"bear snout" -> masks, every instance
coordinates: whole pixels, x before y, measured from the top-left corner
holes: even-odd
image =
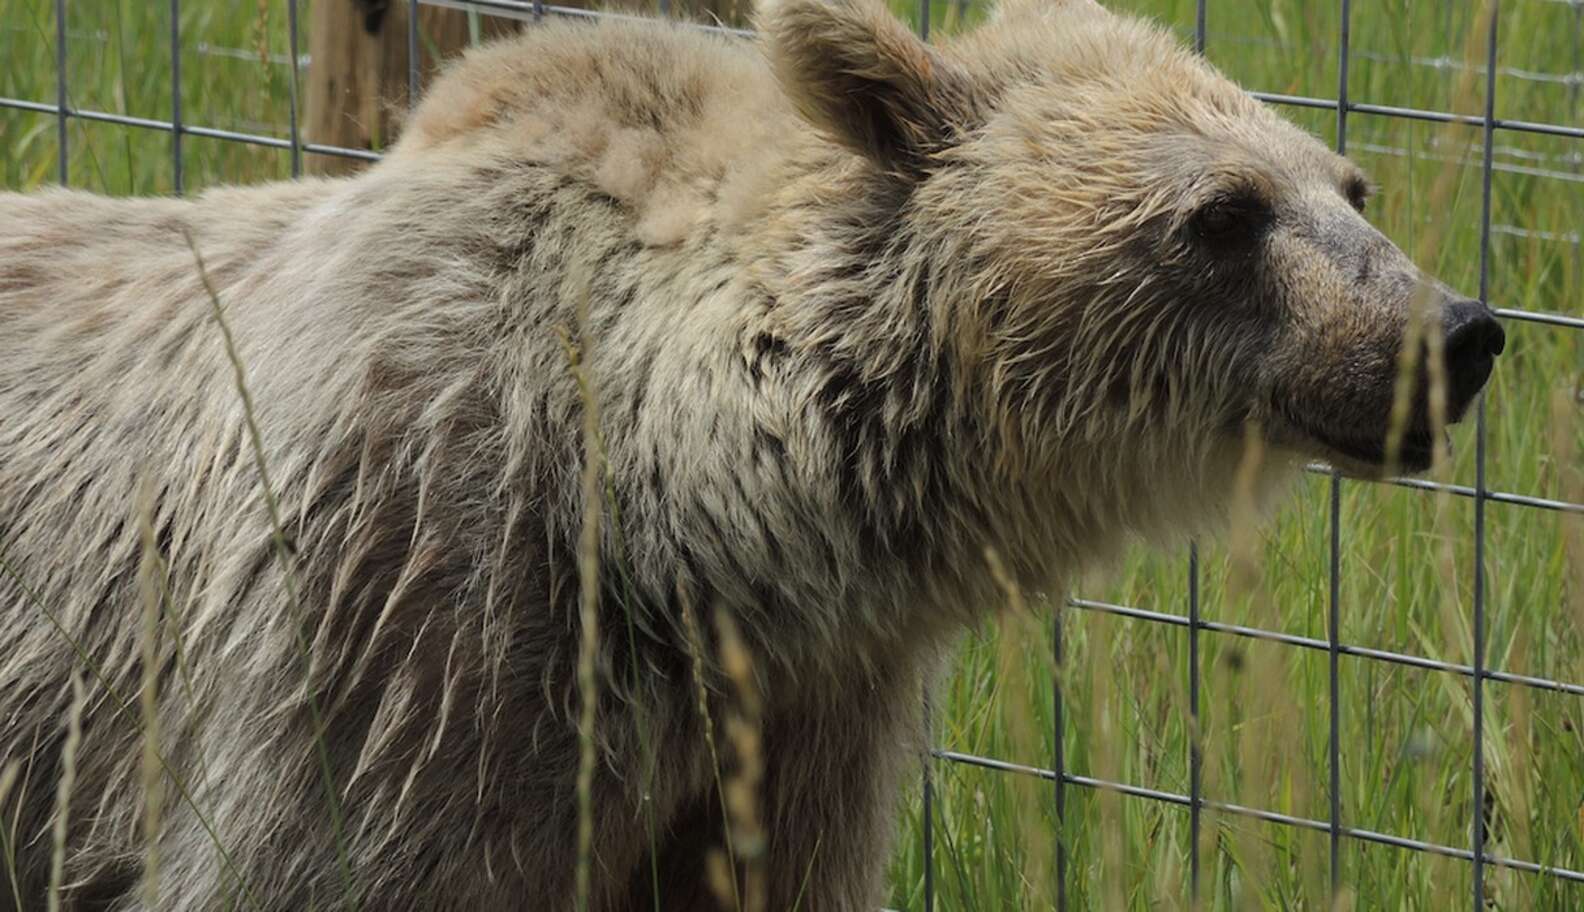
[[[1506,335],[1495,313],[1483,303],[1442,290],[1433,325],[1439,325],[1440,339],[1422,338],[1403,375],[1404,346],[1409,335],[1421,335],[1404,326],[1397,328],[1395,342],[1362,341],[1353,358],[1341,360],[1367,368],[1329,369],[1310,385],[1341,394],[1293,395],[1279,412],[1302,436],[1319,445],[1318,453],[1350,472],[1373,477],[1386,468],[1413,474],[1430,468],[1438,439],[1451,440],[1444,426],[1461,422],[1491,377],[1497,357],[1506,349]],[[1439,351],[1439,369],[1432,366]]]
[[[1450,447],[1451,438],[1432,415],[1431,395],[1436,382],[1444,383],[1444,424],[1451,425],[1461,421],[1491,376],[1496,358],[1505,350],[1505,333],[1492,310],[1479,301],[1449,296],[1440,307],[1441,343],[1441,370],[1434,380],[1430,370],[1432,351],[1428,341],[1422,342],[1414,373],[1411,412],[1400,443],[1400,469],[1415,473],[1430,467],[1436,437],[1443,436]],[[1382,445],[1378,458],[1384,458],[1385,449]]]

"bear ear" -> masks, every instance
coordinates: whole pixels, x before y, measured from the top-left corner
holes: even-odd
[[[974,119],[970,75],[914,35],[881,5],[873,0],[785,0],[771,8],[760,25],[768,36],[771,62],[779,81],[804,118],[842,143],[891,171],[915,177],[928,170],[932,154],[949,145]]]

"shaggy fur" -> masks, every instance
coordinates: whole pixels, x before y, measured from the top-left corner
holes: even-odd
[[[1354,167],[1246,96],[1154,27],[1081,3],[1025,4],[953,43],[927,47],[868,0],[791,0],[769,17],[762,46],[658,24],[553,24],[471,54],[435,86],[392,155],[357,178],[211,191],[194,200],[110,200],[61,190],[0,199],[0,762],[18,760],[21,782],[1,811],[29,908],[44,896],[73,669],[89,668],[66,843],[64,900],[72,909],[143,909],[140,567],[165,591],[155,673],[165,798],[157,845],[160,909],[309,909],[355,899],[364,909],[570,909],[575,855],[583,395],[572,362],[586,370],[605,457],[591,909],[709,909],[705,857],[723,842],[717,780],[694,688],[686,611],[706,633],[703,677],[717,723],[733,702],[712,641],[717,610],[737,621],[761,696],[767,909],[858,910],[878,902],[899,774],[919,754],[922,695],[955,635],[997,603],[987,547],[1023,587],[1048,590],[1137,537],[1157,539],[1214,525],[1230,498],[1247,426],[1264,435],[1261,493],[1316,454],[1363,472],[1381,471],[1384,429],[1417,272],[1353,210],[1363,190]],[[278,554],[243,405],[187,236],[194,238],[240,351],[286,542]],[[1455,417],[1490,371],[1486,357],[1453,364]]]

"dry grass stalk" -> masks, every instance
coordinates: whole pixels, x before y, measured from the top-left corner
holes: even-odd
[[[260,65],[266,68],[270,66],[269,29],[271,0],[257,0],[257,11],[253,26],[254,36],[254,43]]]
[[[722,804],[723,817],[727,815],[726,792],[721,775],[721,766],[715,733],[713,715],[709,707],[709,694],[705,676],[705,653],[703,641],[689,594],[679,586],[678,599],[692,666],[692,674],[700,716],[703,722],[704,736],[718,795]],[[726,829],[727,846],[724,851],[712,851],[706,859],[708,880],[722,908],[735,909],[741,906],[740,892],[736,880],[731,828]]]
[[[717,847],[709,849],[705,859],[706,871],[706,878],[721,908],[726,909],[740,909],[740,901],[736,899],[739,890],[735,865],[733,864],[729,850]]]
[[[157,687],[160,661],[160,630],[164,573],[163,560],[158,549],[154,525],[155,498],[153,485],[144,484],[139,495],[139,530],[143,548],[139,571],[139,589],[142,602],[141,671],[140,703],[143,733],[143,749],[141,773],[144,797],[144,842],[143,901],[148,909],[159,908],[159,854],[158,849],[163,793],[163,786]]]
[[[259,481],[263,501],[270,521],[273,550],[283,573],[289,609],[293,616],[292,628],[306,680],[311,680],[314,659],[311,645],[305,631],[292,546],[288,541],[280,505],[272,481],[251,393],[246,380],[246,369],[219,296],[192,234],[184,227],[182,233],[217,326],[242,408],[249,446]],[[304,696],[314,730],[314,742],[319,762],[323,787],[331,818],[335,846],[348,902],[355,908],[357,891],[347,847],[344,818],[326,744],[325,721],[313,688],[306,685]],[[183,789],[183,795],[191,805],[190,797]]]
[[[1032,663],[1022,647],[1045,641],[1021,589],[1012,578],[999,553],[988,547],[984,554],[992,577],[1005,598],[1007,609],[1001,616],[1001,630],[997,642],[997,678],[1002,692],[1012,691],[1000,703],[1008,717],[1006,726],[1016,758],[1039,756],[1041,737],[1035,718],[1031,685],[1023,672],[1042,667],[1054,667],[1054,655],[1050,655],[1047,662]],[[1018,815],[1027,866],[1028,903],[1036,907],[1050,906],[1055,900],[1051,868],[1055,837],[1036,813]],[[1012,778],[1010,785],[1021,794],[1023,807],[1033,808],[1050,799],[1049,785],[1042,779],[1022,776]]]
[[[1559,471],[1558,485],[1561,497],[1572,503],[1584,503],[1584,454],[1579,453],[1577,445],[1580,413],[1584,408],[1584,373],[1571,382],[1578,384],[1573,390],[1561,385],[1552,394],[1550,412],[1551,451]],[[1570,597],[1568,601],[1578,629],[1584,629],[1584,515],[1560,514],[1559,519],[1567,587]],[[1584,679],[1584,655],[1575,666],[1580,671],[1573,676],[1574,681]],[[1575,347],[1580,347],[1576,334],[1569,337]],[[1575,351],[1574,363],[1583,362]]]
[[[61,905],[61,894],[64,878],[69,809],[76,776],[76,755],[82,736],[82,714],[86,704],[86,693],[81,674],[74,671],[71,680],[73,696],[68,713],[67,734],[61,753],[56,805],[52,828],[52,853],[47,905],[48,912],[59,912]]]
[[[734,619],[725,610],[717,609],[715,617],[722,667],[734,698],[724,726],[726,737],[733,750],[734,764],[723,785],[730,841],[742,870],[740,912],[764,912],[766,892],[764,865],[766,838],[760,818],[759,802],[764,775],[762,736],[763,709],[751,654]]]
[[[1271,795],[1285,794],[1284,811],[1301,813],[1316,785],[1307,774],[1287,777],[1283,753],[1268,749],[1271,743],[1294,743],[1302,739],[1303,710],[1290,695],[1288,658],[1273,649],[1249,649],[1246,659],[1228,668],[1229,692],[1236,701],[1239,721],[1233,728],[1237,741],[1239,775],[1232,785],[1232,801],[1259,804]],[[1268,455],[1262,428],[1256,423],[1245,425],[1243,451],[1236,472],[1229,535],[1230,571],[1227,582],[1227,600],[1245,605],[1254,627],[1278,626],[1276,605],[1266,575],[1256,482]],[[1239,819],[1230,826],[1241,868],[1246,871],[1250,882],[1242,900],[1249,903],[1258,894],[1257,879],[1286,862],[1258,829]],[[1304,851],[1297,860],[1311,894],[1324,896],[1323,860],[1317,851]]]
[[[1116,720],[1119,696],[1115,687],[1116,665],[1126,648],[1126,643],[1090,637],[1083,652],[1086,666],[1084,670],[1091,687],[1091,723],[1094,729],[1086,734],[1091,745],[1094,775],[1113,781],[1121,780],[1120,734]],[[1121,795],[1109,789],[1100,789],[1094,796],[1099,822],[1102,867],[1099,875],[1098,908],[1113,909],[1126,908],[1122,879],[1125,872],[1122,836],[1125,825]]]
[[[1233,502],[1231,506],[1228,545],[1231,561],[1232,577],[1229,587],[1235,592],[1264,592],[1264,564],[1261,550],[1263,543],[1257,489],[1267,454],[1263,428],[1258,422],[1250,421],[1244,427],[1243,451],[1236,471]]]
[[[587,371],[589,287],[589,276],[578,276],[577,329],[576,341],[563,329],[563,342],[574,378],[578,384],[583,412],[583,458],[581,494],[584,510],[577,555],[579,582],[579,612],[580,634],[576,673],[580,697],[579,736],[579,758],[576,782],[578,817],[574,904],[579,912],[590,908],[594,813],[592,797],[597,748],[596,730],[598,697],[597,664],[600,632],[598,615],[604,481],[604,455],[600,441],[598,399]]]

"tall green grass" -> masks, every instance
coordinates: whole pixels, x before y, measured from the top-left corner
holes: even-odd
[[[1069,786],[1066,817],[1057,829],[1049,781],[934,761],[933,847],[939,909],[1048,908],[1056,837],[1065,847],[1070,908],[1187,906],[1189,813],[1182,807]],[[1340,662],[1341,809],[1345,824],[1466,848],[1472,814],[1472,691],[1468,677],[1345,657]],[[1472,659],[1473,501],[1381,485],[1342,483],[1340,637],[1347,643],[1468,663]],[[1324,820],[1329,810],[1327,654],[1206,632],[1201,637],[1204,793],[1214,799]],[[1189,792],[1188,633],[1183,629],[1070,609],[1063,612],[1064,745],[1068,771],[1179,793]],[[1584,871],[1584,699],[1492,681],[1484,686],[1490,852]],[[1347,147],[1380,184],[1370,217],[1432,272],[1468,295],[1480,288],[1481,129],[1354,113],[1347,120]],[[1495,306],[1584,315],[1584,141],[1499,130],[1495,139],[1489,290]],[[1584,683],[1584,518],[1491,502],[1486,508],[1488,665],[1510,671]],[[1509,321],[1509,347],[1486,395],[1490,488],[1584,503],[1584,333]],[[1054,602],[1030,595],[1022,618],[989,625],[969,637],[934,713],[939,746],[1048,768],[1055,748],[1049,635]],[[1233,536],[1239,547],[1203,543],[1200,586],[1205,617],[1324,639],[1328,612],[1329,481],[1308,477],[1273,524]],[[1483,42],[1479,5],[1381,0],[1353,5],[1350,97],[1359,102],[1478,114],[1483,108],[1483,70],[1463,92],[1462,68],[1481,65]],[[289,136],[285,5],[190,0],[182,5],[182,96],[185,122],[282,137]],[[124,0],[69,3],[68,83],[73,106],[167,120],[171,116],[170,53],[165,5]],[[1338,89],[1338,4],[1210,0],[1206,55],[1249,89],[1332,98]],[[1200,907],[1327,907],[1330,903],[1327,835],[1204,811]],[[1584,126],[1584,8],[1557,0],[1511,0],[1503,5],[1495,109],[1501,118]],[[1437,909],[1466,904],[1472,881],[1468,863],[1348,840],[1337,871],[1343,907]],[[159,132],[72,120],[67,134],[71,185],[117,194],[168,193],[172,188],[172,139]],[[55,99],[53,4],[45,0],[0,0],[0,95],[48,102]],[[1117,572],[1084,582],[1076,595],[1176,614],[1187,610],[1186,548],[1167,554],[1134,553]],[[56,181],[56,118],[0,109],[0,186],[23,190]],[[189,136],[182,142],[187,188],[288,177],[287,152]],[[1584,908],[1584,886],[1491,868],[1486,893],[1500,909]],[[924,882],[921,801],[913,789],[892,869],[892,905],[918,909]],[[1159,19],[1192,40],[1193,0],[1121,0],[1112,4]],[[1463,427],[1445,480],[1474,484],[1474,430]],[[950,32],[981,15],[982,7],[934,1],[932,27]],[[1329,143],[1337,142],[1334,112],[1287,107],[1284,112]]]

